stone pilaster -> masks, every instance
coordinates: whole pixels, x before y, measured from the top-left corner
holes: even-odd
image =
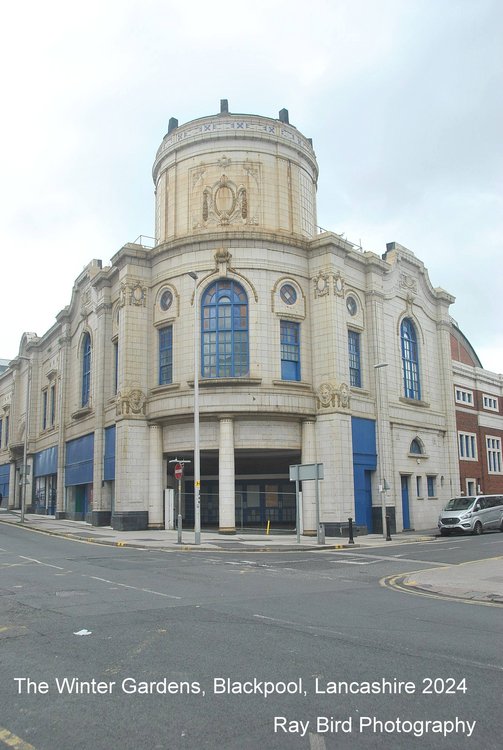
[[[317,534],[316,523],[316,489],[314,481],[306,481],[302,483],[302,500],[303,532],[305,536],[313,536]],[[307,420],[302,423],[302,451],[301,464],[316,463],[316,445],[315,424],[315,420]]]
[[[234,449],[234,426],[232,418],[221,418],[219,421],[219,463],[219,532],[225,534],[235,534],[235,472]]]
[[[164,528],[163,497],[163,461],[162,428],[156,424],[149,424],[149,487],[148,510],[149,515],[148,522],[149,528]]]

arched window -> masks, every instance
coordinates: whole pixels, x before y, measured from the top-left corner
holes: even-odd
[[[89,404],[90,392],[91,368],[91,339],[89,333],[85,333],[83,338],[82,345],[82,391],[81,406],[84,407]]]
[[[248,305],[247,296],[241,285],[232,280],[222,279],[211,284],[203,295],[201,305],[202,337],[202,354],[201,371],[204,378],[238,377],[248,374]]]
[[[409,452],[412,454],[418,455],[422,455],[423,453],[423,448],[421,442],[416,438],[411,441]]]
[[[403,373],[404,389],[405,397],[416,400],[420,400],[421,396],[417,338],[416,329],[411,319],[405,318],[401,324],[401,342]]]

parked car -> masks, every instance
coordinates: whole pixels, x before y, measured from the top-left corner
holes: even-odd
[[[439,515],[438,525],[441,535],[445,536],[453,532],[460,532],[480,534],[489,529],[498,529],[503,532],[503,495],[478,495],[457,497],[450,500]]]

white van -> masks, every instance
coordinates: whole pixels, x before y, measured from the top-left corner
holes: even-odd
[[[498,529],[503,532],[503,495],[480,495],[476,496],[464,496],[451,499],[444,508],[439,516],[438,523],[440,534],[444,536],[454,532],[464,532],[476,534],[480,534],[489,529]]]

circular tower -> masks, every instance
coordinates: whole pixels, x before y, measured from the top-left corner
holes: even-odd
[[[208,231],[245,232],[265,231],[310,238],[316,232],[316,190],[318,169],[311,141],[289,123],[287,110],[281,110],[278,119],[246,114],[233,114],[228,111],[227,100],[222,100],[220,114],[194,120],[179,126],[177,119],[171,118],[168,131],[157,153],[153,168],[153,177],[156,189],[156,214],[155,231],[157,242],[162,243],[192,234]]]

